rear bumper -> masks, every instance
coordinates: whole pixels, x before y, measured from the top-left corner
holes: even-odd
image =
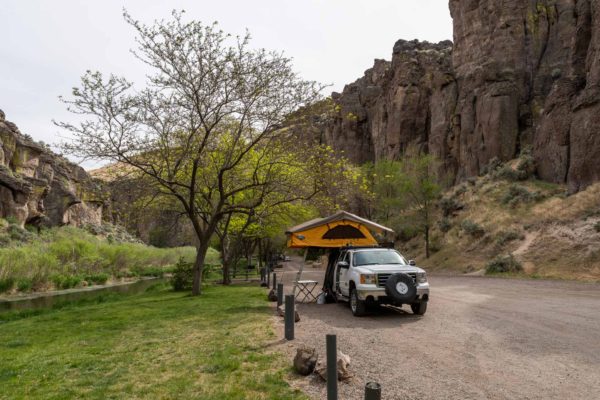
[[[371,287],[357,288],[357,293],[359,300],[372,301],[388,304],[394,304],[394,300],[392,298],[388,297],[385,291],[385,288],[381,288],[374,285],[367,285]],[[417,300],[421,301],[422,299],[428,300],[429,296],[429,282],[417,285]]]

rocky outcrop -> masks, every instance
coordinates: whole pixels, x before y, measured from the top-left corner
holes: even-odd
[[[29,137],[21,133],[15,124],[6,120],[4,113],[0,110],[0,217],[13,219],[22,226],[26,224],[55,226],[68,224],[77,226],[85,224],[101,224],[106,204],[101,186],[88,175],[83,168],[55,154],[45,146],[35,142]]]
[[[528,0],[522,1],[450,0],[450,9],[454,22],[454,42],[429,43],[399,41],[395,44],[391,63],[376,59],[374,67],[366,71],[365,76],[332,96],[340,109],[323,132],[324,140],[357,163],[384,158],[399,158],[407,146],[412,143],[438,156],[457,180],[476,175],[494,158],[505,161],[515,157],[525,147],[532,148],[539,178],[558,183],[568,183],[570,190],[574,192],[600,179],[600,26],[600,0]]]
[[[353,83],[346,86],[342,93],[333,93],[332,98],[338,106],[334,117],[324,130],[324,141],[332,145],[336,150],[341,151],[354,162],[359,163],[385,158],[398,159],[409,145],[414,143],[443,157],[454,168],[450,155],[448,139],[447,122],[452,116],[456,94],[456,85],[452,74],[451,57],[452,42],[448,41],[435,44],[424,42],[399,40],[394,47],[392,61],[376,60],[373,67],[365,72],[365,76]]]
[[[545,180],[568,183],[571,190],[576,191],[600,178],[600,13],[600,0],[549,0],[497,2],[490,0],[467,1],[451,0],[450,8],[454,21],[454,40],[453,63],[459,90],[457,113],[461,118],[460,132],[462,140],[461,162],[467,175],[474,174],[495,155],[504,160],[513,156],[524,146],[531,146],[538,165],[538,175]]]

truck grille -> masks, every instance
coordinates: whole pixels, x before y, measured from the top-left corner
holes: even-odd
[[[388,279],[392,274],[388,273],[384,273],[382,274],[378,274],[377,277],[377,285],[380,287],[384,287]],[[415,283],[416,281],[416,273],[405,273],[408,275],[412,278]]]

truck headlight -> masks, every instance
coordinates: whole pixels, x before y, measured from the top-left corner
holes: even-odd
[[[374,274],[360,274],[360,283],[363,284],[376,284],[376,275]]]
[[[427,281],[427,277],[425,272],[418,272],[416,276],[417,278],[417,283],[426,283]]]

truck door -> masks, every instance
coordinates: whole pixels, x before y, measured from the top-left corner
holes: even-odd
[[[350,252],[346,252],[340,256],[340,260],[338,263],[336,272],[338,285],[337,286],[338,292],[345,296],[349,296],[349,287],[348,276],[350,263],[351,259],[350,256]]]

